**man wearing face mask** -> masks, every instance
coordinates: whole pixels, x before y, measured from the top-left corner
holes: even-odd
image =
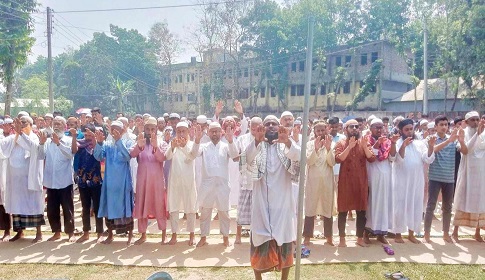
[[[436,136],[429,136],[427,140],[427,144],[422,140],[416,140],[416,136],[414,130],[414,121],[411,119],[405,119],[398,123],[398,126],[401,137],[397,142],[392,141],[391,145],[396,145],[395,149],[391,147],[390,157],[394,158],[392,172],[392,180],[393,184],[392,189],[392,232],[395,233],[395,242],[400,243],[404,243],[401,233],[407,230],[409,241],[416,244],[420,243],[413,234],[420,231],[423,217],[423,205],[425,181],[425,164],[431,164],[435,158],[434,147],[436,140]]]
[[[43,160],[38,158],[39,138],[32,131],[33,120],[28,116],[21,116],[15,120],[15,133],[0,141],[0,151],[8,160],[8,166],[5,196],[6,207],[6,212],[12,214],[13,230],[18,233],[9,241],[16,241],[24,236],[23,229],[30,227],[35,227],[37,231],[35,239],[31,242],[35,243],[42,240],[41,226],[45,225],[44,214],[44,202],[42,189],[43,171]]]
[[[74,223],[73,182],[73,156],[78,150],[76,139],[78,131],[74,128],[70,130],[71,136],[65,136],[66,121],[64,117],[58,116],[53,119],[53,133],[51,138],[47,138],[45,132],[40,134],[39,158],[45,160],[43,184],[47,189],[47,213],[52,232],[55,234],[47,241],[54,241],[61,238],[61,224],[60,207],[62,207],[64,219],[64,231],[69,237],[69,242],[75,242],[74,231]]]
[[[165,181],[163,177],[163,162],[165,159],[165,151],[167,147],[165,143],[158,143],[157,130],[157,120],[153,117],[148,117],[144,127],[144,133],[140,133],[137,138],[137,144],[132,147],[130,153],[131,157],[137,158],[138,163],[136,195],[135,200],[136,202],[133,217],[138,219],[138,230],[141,234],[140,239],[135,242],[136,246],[146,241],[146,231],[148,224],[148,219],[152,218],[156,219],[159,230],[162,230],[162,244],[165,243],[166,233],[167,210],[166,203],[166,192]]]
[[[300,147],[290,140],[290,131],[281,125],[275,115],[269,115],[264,119],[263,124],[258,127],[252,142],[248,145],[246,159],[253,178],[253,190],[251,220],[251,263],[256,279],[262,279],[262,273],[275,270],[282,271],[282,279],[288,279],[290,268],[293,264],[293,254],[292,241],[296,239],[296,229],[295,200],[293,199],[291,178],[295,170],[292,166],[292,162],[300,160]]]

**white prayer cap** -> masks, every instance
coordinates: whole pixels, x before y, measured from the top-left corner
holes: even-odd
[[[221,124],[220,126],[219,122],[215,121],[213,123],[212,121],[209,125],[209,130],[219,128],[221,128]]]
[[[270,115],[266,116],[263,122],[263,124],[266,124],[268,122],[273,121],[277,123],[279,125],[280,123],[277,117],[273,115]]]
[[[228,122],[226,121],[231,121],[235,122],[235,119],[231,116],[227,116],[226,118],[225,116],[223,123]]]
[[[358,124],[357,120],[353,119],[351,119],[349,120],[344,124],[343,128],[346,129],[347,127],[348,126],[352,124],[356,125],[355,124],[359,125]]]
[[[20,111],[17,116],[19,117],[24,116],[29,116],[29,114],[25,111]]]
[[[186,117],[182,117],[180,120],[183,122],[184,122],[188,119]]]
[[[124,123],[128,123],[129,122],[128,118],[124,117],[120,117],[116,120],[123,122]]]
[[[91,110],[87,108],[85,108],[81,110],[80,114],[90,114],[91,112]]]
[[[21,116],[22,117],[19,119],[23,120],[21,119],[27,120],[32,126],[33,124],[33,119],[29,116]]]
[[[147,113],[145,113],[145,115],[144,113],[142,117],[145,118],[151,117],[151,115]]]
[[[428,120],[424,119],[422,119],[419,123],[420,126],[425,124],[429,124]]]
[[[427,128],[430,129],[436,128],[435,127],[435,123],[434,122],[430,122],[427,124]]]
[[[367,118],[367,122],[373,122],[371,121],[377,118],[375,115],[371,115]]]
[[[145,125],[155,125],[155,127],[158,123],[157,120],[153,117],[147,117],[149,118],[145,121]]]
[[[377,118],[372,119],[371,123],[370,124],[371,126],[375,124],[384,124],[382,120],[382,119],[375,117]]]
[[[91,113],[87,113],[86,116],[87,117],[92,118],[92,114]]]
[[[47,115],[46,113],[44,117],[46,117],[44,118],[49,117],[53,119],[54,118],[52,113],[47,113]]]
[[[60,116],[57,116],[53,119],[56,120],[63,122],[65,125],[66,123],[66,119],[64,117]]]
[[[161,121],[165,122],[165,119],[162,117],[158,117],[160,118],[156,118],[158,119],[156,120],[160,122]]]
[[[397,116],[397,117],[393,119],[393,123],[399,122],[403,120],[405,118],[402,116]]]
[[[285,111],[281,114],[280,118],[282,118],[286,116],[290,116],[293,117],[293,114],[289,111]]]
[[[295,119],[294,125],[301,125],[302,123],[302,121],[298,119],[296,121]]]
[[[476,111],[470,111],[472,112],[468,112],[465,116],[465,120],[467,120],[473,117],[478,117],[479,119],[479,113]]]
[[[4,124],[12,124],[13,123],[13,119],[9,118],[5,118],[7,119],[4,119]]]
[[[0,119],[0,125],[3,125],[4,124],[4,120]]]
[[[164,113],[163,116],[164,117],[169,117],[169,114],[168,113]]]
[[[264,121],[259,117],[255,117],[251,118],[250,122],[252,123],[250,124],[260,124]]]
[[[171,113],[169,116],[170,120],[171,118],[175,118],[180,119],[180,115],[176,113]]]
[[[116,126],[122,129],[124,128],[124,124],[120,121],[116,120],[117,121],[113,121],[111,124],[111,126]]]
[[[339,124],[343,124],[343,122],[340,118],[339,120]]]
[[[207,123],[209,126],[212,122],[212,120],[208,119],[207,122]]]
[[[182,127],[189,128],[188,123],[184,121],[180,121],[182,122],[178,122],[176,126],[176,128]]]
[[[204,115],[201,115],[197,116],[196,120],[198,124],[206,124],[207,122],[207,117]]]

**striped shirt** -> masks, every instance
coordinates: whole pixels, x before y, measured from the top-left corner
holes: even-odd
[[[429,169],[429,180],[434,181],[448,183],[454,183],[455,177],[455,153],[457,149],[457,142],[453,142],[448,144],[448,145],[435,154],[435,158],[434,162],[430,164]],[[437,139],[436,144],[437,145],[449,139],[449,136],[447,135],[443,138],[441,138],[436,134]]]

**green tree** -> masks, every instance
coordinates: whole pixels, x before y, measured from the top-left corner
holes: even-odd
[[[14,75],[16,70],[25,64],[29,52],[36,39],[30,37],[33,31],[33,20],[31,13],[37,10],[37,2],[34,0],[19,0],[13,1],[7,0],[3,0],[0,4],[0,78],[5,85],[6,89],[5,102],[5,114],[10,114],[13,91]]]

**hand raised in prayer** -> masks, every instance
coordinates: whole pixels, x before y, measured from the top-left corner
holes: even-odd
[[[479,123],[477,131],[478,135],[481,135],[482,133],[485,129],[485,120],[483,119],[481,119]]]
[[[203,132],[201,127],[198,123],[195,127],[195,143],[198,144],[199,144],[201,139],[203,136]]]
[[[222,100],[218,100],[220,101],[217,101],[215,109],[215,115],[218,116],[219,116],[219,115],[222,111],[224,107],[224,104]]]
[[[327,134],[326,136],[325,134],[324,141],[324,146],[327,150],[328,151],[332,150],[331,149],[332,142],[333,138],[332,136]]]
[[[290,135],[289,129],[285,128],[284,126],[280,125],[278,129],[278,139],[275,141],[278,143],[282,143],[289,147],[291,146]]]
[[[111,132],[111,134],[115,141],[116,141],[120,140],[122,135],[121,134],[117,129],[112,129]]]
[[[15,118],[14,121],[14,130],[16,133],[16,134],[20,135],[22,132],[22,124],[19,118]]]
[[[368,137],[361,137],[359,141],[359,143],[364,150],[367,149],[369,141],[368,143]]]
[[[243,113],[243,107],[240,101],[236,100],[235,99],[234,105],[234,109],[237,113],[242,115]]]
[[[428,146],[433,147],[434,147],[437,139],[438,138],[434,135],[430,136],[428,138]]]
[[[234,132],[231,126],[227,126],[225,130],[225,135],[224,133],[226,140],[229,142],[227,143],[231,143],[233,142]]]
[[[39,131],[37,135],[39,138],[39,144],[41,145],[45,144],[45,143],[47,139],[47,134],[45,132]]]
[[[393,134],[390,139],[392,143],[395,143],[393,144],[397,143],[397,142],[401,136],[397,133],[398,134]]]
[[[60,139],[58,135],[56,134],[58,133],[53,133],[52,136],[52,142],[57,145],[60,145]]]
[[[152,133],[151,132],[150,143],[154,149],[158,148],[158,138],[156,132]]]
[[[459,130],[458,128],[454,128],[451,133],[450,138],[449,137],[450,142],[453,142],[457,140],[458,138],[458,130]]]
[[[170,130],[166,130],[165,129],[164,134],[163,138],[164,136],[164,141],[168,143],[170,140],[171,136],[171,132]]]
[[[458,131],[458,141],[460,142],[464,142],[465,136],[465,132],[463,128],[461,126]]]
[[[402,146],[406,147],[413,142],[413,138],[411,137],[407,137],[403,142]]]
[[[314,141],[314,147],[316,152],[318,152],[324,145],[324,141],[323,136],[317,136]]]
[[[95,135],[91,130],[87,129],[86,129],[84,133],[85,136],[89,136],[87,137],[92,139],[96,137]]]
[[[387,137],[385,136],[380,136],[377,140],[373,147],[376,149],[380,148],[387,139]]]
[[[183,137],[179,137],[181,138],[178,138],[179,142],[179,147],[185,147],[188,141],[189,140]]]
[[[296,126],[295,125],[292,129],[292,138],[295,142],[299,142],[299,135],[301,130],[300,127]]]
[[[102,145],[105,139],[105,137],[102,131],[98,130],[96,130],[95,135],[96,140],[98,144]]]
[[[70,131],[69,132],[71,136],[71,137],[76,138],[77,138],[77,130],[78,129],[72,128],[68,130]]]
[[[351,136],[353,137],[350,137],[348,142],[349,144],[349,148],[351,149],[355,147],[357,143],[357,141],[355,137],[356,136]]]
[[[143,150],[146,144],[146,141],[143,133],[139,133],[137,137],[137,145],[140,150]]]
[[[260,124],[256,129],[256,131],[254,135],[256,144],[260,144],[258,143],[268,140],[265,137],[266,129],[264,125],[262,124]]]

